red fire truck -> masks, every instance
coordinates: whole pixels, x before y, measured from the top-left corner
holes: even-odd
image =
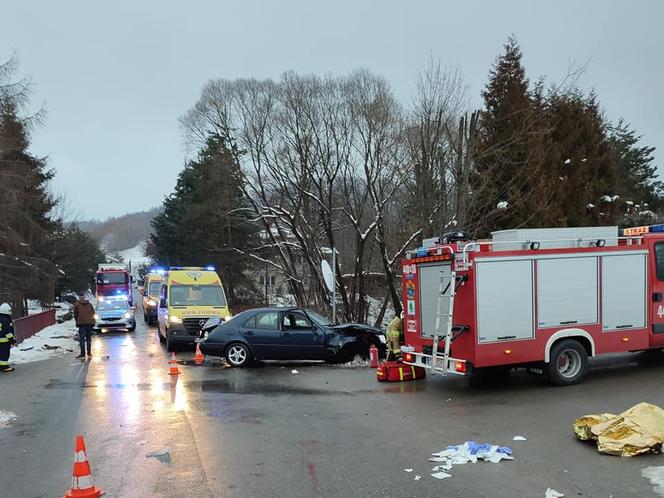
[[[493,233],[490,241],[443,239],[426,241],[423,247],[409,253],[403,261],[404,359],[406,363],[427,368],[431,373],[468,375],[475,370],[487,367],[525,367],[548,376],[552,383],[562,385],[579,383],[587,372],[588,358],[599,354],[664,348],[664,224],[620,230],[616,227],[597,227],[507,230]]]
[[[98,269],[95,275],[96,295],[98,301],[117,299],[127,300],[132,306],[132,298],[131,285],[132,279],[129,268],[126,264],[118,263],[104,263],[98,265]]]

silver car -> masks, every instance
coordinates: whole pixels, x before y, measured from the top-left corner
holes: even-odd
[[[105,300],[97,303],[95,318],[96,322],[93,330],[104,332],[110,330],[123,329],[132,332],[136,329],[135,308],[131,307],[126,300],[121,300]]]

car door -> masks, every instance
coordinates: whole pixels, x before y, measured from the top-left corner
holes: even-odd
[[[290,359],[324,359],[324,332],[318,329],[304,312],[295,310],[289,311],[282,312],[281,321],[282,328],[281,337],[281,345],[284,350],[284,356]]]
[[[279,313],[276,311],[264,311],[258,312],[246,321],[241,327],[240,332],[251,348],[254,355],[259,358],[268,359],[283,359],[283,350],[281,347],[281,331],[279,325]]]

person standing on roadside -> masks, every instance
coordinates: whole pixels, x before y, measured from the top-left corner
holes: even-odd
[[[73,312],[76,325],[79,330],[80,355],[75,358],[82,359],[86,357],[86,345],[87,347],[87,355],[91,358],[91,343],[93,327],[95,323],[95,311],[91,303],[86,299],[85,294],[81,292],[78,295],[78,300],[75,302]]]
[[[14,371],[14,369],[9,363],[9,358],[12,344],[16,342],[11,314],[12,310],[10,305],[4,302],[0,307],[0,372],[4,372],[6,373]]]

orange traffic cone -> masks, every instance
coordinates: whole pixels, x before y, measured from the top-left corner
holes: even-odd
[[[75,457],[73,466],[72,483],[72,488],[65,493],[64,498],[96,498],[101,496],[105,493],[100,489],[92,484],[92,480],[90,466],[88,460],[83,436],[79,435],[76,437],[75,452]]]
[[[175,353],[173,351],[171,360],[169,362],[170,366],[169,375],[179,375],[180,373],[177,364]]]
[[[202,354],[199,343],[197,343],[196,346],[196,350],[194,358],[195,363],[199,366],[202,365],[205,360],[205,356]]]

